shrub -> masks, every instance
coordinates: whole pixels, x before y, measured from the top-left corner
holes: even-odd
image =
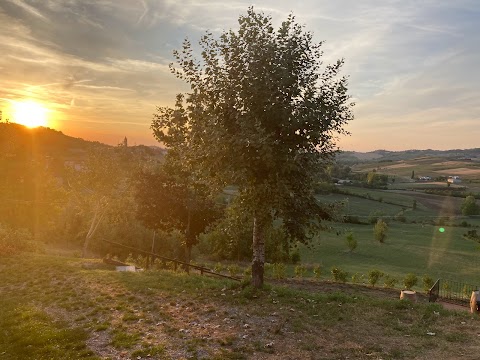
[[[397,279],[393,277],[389,276],[391,275],[386,275],[384,279],[384,287],[387,288],[394,288],[397,282]]]
[[[363,275],[358,273],[356,273],[352,275],[351,279],[352,283],[357,284],[363,282]]]
[[[374,234],[375,240],[376,240],[381,243],[384,243],[387,236],[388,225],[381,219],[379,219],[375,225],[374,228]]]
[[[294,251],[292,251],[290,255],[290,259],[292,263],[292,264],[296,264],[300,262],[301,259],[299,249],[297,248],[295,248]]]
[[[384,273],[380,271],[377,269],[372,269],[368,274],[368,283],[374,287],[380,278],[384,276]]]
[[[214,272],[220,273],[224,270],[224,266],[220,263],[216,263],[218,264],[215,264],[214,268]]]
[[[229,272],[230,276],[234,277],[238,274],[240,270],[237,264],[232,264],[227,267],[227,271]]]
[[[332,267],[331,271],[334,281],[339,282],[345,283],[347,281],[348,277],[348,272],[344,271],[339,268],[335,267]]]
[[[427,292],[431,289],[434,284],[434,282],[433,278],[425,274],[422,279],[423,284],[423,288],[425,292]]]
[[[349,232],[346,237],[346,240],[347,246],[350,252],[352,252],[356,249],[358,244],[356,238],[355,240],[354,236],[352,232]]]
[[[315,278],[319,279],[321,277],[322,273],[322,266],[318,264],[313,267],[313,273],[315,277]]]
[[[282,279],[286,277],[286,269],[285,264],[281,263],[276,263],[274,264],[273,265],[273,276],[277,279]]]
[[[307,271],[307,268],[305,266],[301,265],[297,265],[294,270],[295,274],[295,276],[300,277],[298,278],[303,278]]]
[[[0,256],[6,256],[18,254],[22,252],[43,252],[43,248],[41,244],[33,240],[33,237],[29,231],[25,229],[12,229],[4,227],[0,224]]]
[[[405,289],[411,290],[417,283],[418,281],[418,279],[416,275],[412,273],[408,273],[403,280],[403,282]]]

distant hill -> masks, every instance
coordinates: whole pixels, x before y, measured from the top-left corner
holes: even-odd
[[[436,150],[429,149],[425,150],[411,150],[399,151],[377,150],[370,152],[365,152],[345,151],[337,155],[337,161],[344,163],[350,163],[350,164],[362,162],[371,162],[373,161],[382,162],[408,160],[426,157],[439,157],[447,159],[480,159],[480,148],[476,148],[472,149]]]
[[[84,157],[89,148],[96,146],[107,147],[110,146],[97,142],[93,142],[68,136],[59,131],[44,127],[30,128],[14,123],[0,123],[0,150],[3,154],[22,155],[30,157],[43,156],[47,156],[58,157],[68,159],[80,159]]]
[[[66,135],[59,131],[49,128],[42,127],[30,128],[14,123],[0,123],[0,153],[7,156],[24,157],[43,157],[47,156],[62,160],[83,160],[90,148],[99,147],[111,148],[111,146],[98,142],[88,141],[81,138],[77,138]],[[128,147],[133,151],[141,151],[152,156],[163,156],[166,150],[160,147],[139,145]]]

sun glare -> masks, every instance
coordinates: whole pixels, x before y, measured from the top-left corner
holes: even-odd
[[[13,102],[13,122],[32,128],[40,126],[47,126],[48,120],[48,112],[47,108],[36,102],[32,101],[23,101],[19,102]]]

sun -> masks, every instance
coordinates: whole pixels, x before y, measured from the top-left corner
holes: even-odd
[[[32,101],[21,101],[17,102],[13,102],[13,122],[32,128],[42,126],[47,126],[48,120],[48,109],[36,102]]]

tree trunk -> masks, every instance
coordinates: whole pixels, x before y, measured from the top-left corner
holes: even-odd
[[[85,241],[83,247],[82,257],[84,258],[87,256],[87,252],[90,241],[97,229],[102,220],[105,213],[104,208],[99,204],[98,204],[93,218],[91,224],[90,228],[86,236]]]
[[[252,274],[252,285],[256,288],[262,288],[264,281],[264,274],[265,252],[264,225],[258,222],[260,221],[255,216],[253,226],[253,251]]]

